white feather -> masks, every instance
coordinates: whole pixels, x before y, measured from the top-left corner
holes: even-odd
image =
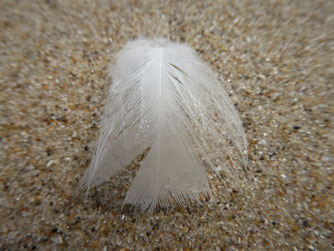
[[[160,39],[153,40],[138,40],[128,43],[120,53],[116,63],[111,69],[112,84],[110,88],[100,132],[90,166],[86,171],[81,181],[81,186],[89,190],[91,186],[96,186],[107,180],[129,164],[139,155],[149,150],[132,184],[127,193],[124,203],[139,206],[143,211],[147,210],[151,211],[157,206],[171,206],[174,202],[184,205],[191,201],[198,200],[200,194],[207,195],[211,194],[206,171],[201,160],[200,155],[214,168],[213,158],[225,161],[228,171],[233,170],[237,164],[242,166],[247,165],[247,143],[241,122],[229,98],[215,76],[199,58],[194,50],[183,44],[174,43]],[[228,162],[234,163],[230,167]]]

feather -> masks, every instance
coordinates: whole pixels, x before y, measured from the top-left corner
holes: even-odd
[[[226,170],[233,175],[235,166],[247,166],[247,142],[242,125],[237,113],[228,96],[214,74],[200,59],[194,50],[184,44],[175,43],[160,39],[148,40],[140,39],[126,44],[124,49],[119,53],[117,61],[110,71],[112,80],[101,124],[100,134],[98,138],[92,160],[81,181],[81,187],[87,189],[105,182],[123,168],[130,164],[137,156],[148,150],[139,170],[126,195],[124,203],[138,206],[144,211],[153,211],[157,206],[168,207],[175,203],[185,206],[189,202],[198,200],[201,195],[211,196],[206,170],[200,156],[215,170],[215,162],[220,160],[226,164]]]

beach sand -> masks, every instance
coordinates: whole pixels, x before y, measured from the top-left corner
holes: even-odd
[[[39,250],[140,250],[196,249],[211,250],[220,248],[225,250],[334,250],[334,167],[333,135],[334,96],[333,90],[334,68],[334,1],[254,1],[250,0],[236,1],[83,1],[4,1],[0,1],[0,153],[0,250],[34,249]],[[128,206],[122,208],[121,204],[138,166],[138,160],[109,182],[91,190],[87,199],[85,193],[78,190],[78,183],[90,161],[99,126],[103,104],[110,83],[107,78],[109,64],[127,41],[141,37],[162,37],[178,42],[185,42],[192,46],[217,74],[240,114],[249,142],[249,174],[251,182],[240,183],[240,190],[230,188],[210,174],[208,178],[215,198],[184,208],[157,209],[153,214],[143,214]]]

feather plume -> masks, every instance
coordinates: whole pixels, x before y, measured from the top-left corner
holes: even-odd
[[[215,170],[215,162],[219,160],[226,164],[225,169],[233,175],[234,168],[247,165],[247,142],[241,122],[235,109],[220,83],[211,70],[200,60],[195,51],[186,45],[167,41],[162,39],[146,40],[141,39],[126,44],[124,49],[119,53],[117,61],[111,69],[112,84],[109,91],[101,126],[100,132],[93,155],[92,160],[81,181],[81,186],[88,191],[90,187],[99,185],[107,180],[129,164],[139,155],[148,150],[139,170],[127,193],[124,203],[138,206],[144,211],[151,211],[158,206],[168,207],[175,203],[182,205],[198,200],[201,195],[211,196],[206,170],[203,164],[203,160]]]

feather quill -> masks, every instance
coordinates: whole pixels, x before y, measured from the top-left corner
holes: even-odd
[[[97,140],[92,160],[81,181],[81,187],[88,191],[90,187],[99,185],[107,180],[129,164],[139,155],[149,150],[141,165],[139,170],[126,195],[124,203],[138,206],[144,211],[151,211],[158,206],[169,207],[175,202],[183,206],[192,201],[198,200],[201,195],[211,196],[206,170],[200,156],[215,170],[215,160],[223,161],[232,175],[236,166],[247,166],[247,142],[241,122],[235,109],[220,83],[211,70],[200,60],[195,51],[186,45],[167,41],[162,39],[147,40],[141,39],[127,43],[118,56],[117,61],[111,68],[110,73],[112,80],[101,124],[100,134]]]

